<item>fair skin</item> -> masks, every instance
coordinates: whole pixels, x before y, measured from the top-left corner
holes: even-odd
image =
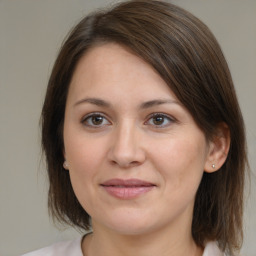
[[[71,180],[74,191],[81,205],[92,218],[93,234],[87,236],[82,243],[82,248],[84,255],[91,256],[140,255],[183,256],[187,255],[196,256],[202,255],[202,248],[197,247],[192,238],[191,229],[192,218],[195,195],[204,171],[212,172],[217,170],[223,164],[228,148],[228,141],[223,135],[211,142],[207,141],[203,133],[198,127],[189,113],[178,100],[167,85],[151,66],[125,48],[113,43],[93,47],[80,61],[75,71],[71,82],[66,105],[64,128],[64,155],[67,162]],[[214,162],[216,168],[211,168]]]

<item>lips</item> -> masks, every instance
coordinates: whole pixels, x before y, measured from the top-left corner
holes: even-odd
[[[130,179],[126,180],[120,179],[112,179],[100,184],[106,192],[112,196],[113,196],[120,199],[132,199],[140,196],[152,190],[156,185],[152,183],[146,181],[135,179]]]

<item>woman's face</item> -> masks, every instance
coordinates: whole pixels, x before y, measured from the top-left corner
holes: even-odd
[[[209,147],[204,135],[198,127],[189,113],[180,103],[167,85],[152,67],[123,47],[116,44],[105,44],[92,49],[80,60],[71,82],[67,100],[64,127],[64,149],[73,188],[76,195],[83,208],[91,216],[94,228],[105,228],[121,234],[142,234],[163,228],[176,227],[177,230],[190,228],[192,217],[195,195],[206,165],[209,165]]]

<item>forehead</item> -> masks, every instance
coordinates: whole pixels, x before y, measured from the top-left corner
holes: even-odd
[[[113,43],[107,43],[107,44],[96,46],[90,49],[80,60],[73,75],[70,86],[70,93],[78,95],[89,94],[96,94],[113,95],[111,96],[124,94],[127,95],[133,94],[148,97],[158,93],[158,97],[163,97],[167,95],[176,98],[169,87],[152,66],[136,55],[130,50],[123,46]]]

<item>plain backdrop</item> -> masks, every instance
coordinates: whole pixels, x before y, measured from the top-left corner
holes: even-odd
[[[59,47],[67,32],[87,13],[97,8],[110,5],[114,1],[106,0],[0,0],[0,165],[1,169],[0,184],[0,256],[12,256],[46,246],[59,240],[72,239],[81,235],[77,232],[68,228],[56,228],[49,219],[47,209],[47,182],[44,164],[41,160],[39,118],[47,81]],[[256,256],[256,186],[255,182],[256,154],[256,15],[256,0],[174,0],[173,2],[192,12],[208,25],[215,35],[221,45],[230,67],[247,128],[248,145],[251,168],[254,173],[252,177],[251,193],[246,203],[245,224],[246,222],[245,239],[242,256]]]

